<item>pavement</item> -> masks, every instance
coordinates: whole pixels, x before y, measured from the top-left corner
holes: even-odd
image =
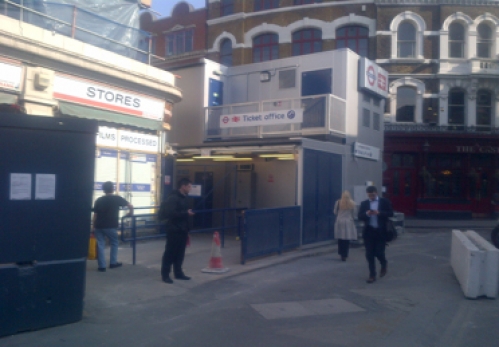
[[[212,242],[212,234],[191,234],[191,243],[187,248],[183,267],[185,274],[193,278],[189,281],[174,281],[173,285],[162,283],[160,272],[162,255],[166,241],[162,238],[137,243],[136,252],[136,265],[133,265],[133,257],[132,248],[126,243],[120,245],[118,255],[119,261],[123,262],[123,267],[116,269],[109,269],[103,273],[97,271],[97,261],[87,261],[87,283],[85,303],[88,312],[95,308],[102,308],[103,304],[107,306],[126,305],[167,296],[178,296],[189,290],[207,283],[255,271],[280,264],[287,263],[301,258],[336,253],[337,248],[335,240],[303,246],[299,249],[286,252],[280,255],[267,256],[248,261],[243,266],[240,261],[241,243],[234,235],[226,235],[224,248],[221,249],[223,264],[229,271],[222,274],[203,273],[202,269],[207,267],[211,256]],[[475,230],[489,241],[489,232],[498,222],[492,219],[456,221],[452,220],[435,220],[405,219],[405,233],[427,233],[433,230],[437,231],[457,229],[466,230]],[[358,243],[352,244],[353,248],[363,246]]]

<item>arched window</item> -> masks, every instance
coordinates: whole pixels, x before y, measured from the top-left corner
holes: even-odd
[[[295,56],[308,54],[313,53],[322,52],[322,31],[317,29],[304,29],[293,33],[292,38],[293,41],[292,46],[292,55]]]
[[[416,57],[416,29],[414,25],[409,21],[404,21],[399,25],[397,35],[398,38],[397,43],[397,56],[400,58],[412,58]]]
[[[260,11],[270,9],[278,8],[279,6],[279,0],[254,0],[254,11]]]
[[[368,52],[368,46],[369,32],[367,28],[360,26],[346,26],[336,30],[336,48],[349,48],[361,56],[366,57]]]
[[[492,29],[489,25],[485,23],[481,23],[477,28],[477,56],[483,58],[492,58],[493,37],[492,33]]]
[[[465,115],[465,91],[457,88],[453,88],[449,93],[448,110],[448,123],[451,125],[464,125]]]
[[[480,90],[477,92],[476,125],[479,126],[491,126],[492,114],[492,93],[487,90]]]
[[[220,47],[220,63],[226,66],[232,66],[232,41],[229,39],[224,39],[221,44]]]
[[[403,86],[398,88],[397,89],[397,99],[396,122],[415,122],[416,97],[416,89],[412,87]]]
[[[465,28],[460,22],[455,22],[449,25],[449,57],[454,58],[464,58],[465,34]]]
[[[226,16],[234,13],[234,0],[221,0],[220,7],[220,15],[222,16]]]
[[[279,53],[278,34],[263,34],[258,36],[253,39],[253,62],[260,62],[272,60],[279,58]]]

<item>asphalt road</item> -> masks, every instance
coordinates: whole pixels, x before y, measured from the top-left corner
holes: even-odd
[[[212,347],[241,346],[287,346],[421,347],[426,346],[454,347],[499,346],[499,300],[482,299],[474,300],[465,299],[449,263],[451,231],[426,229],[404,234],[387,249],[388,275],[373,284],[365,283],[368,273],[362,248],[352,249],[347,261],[342,263],[336,253],[305,258],[229,278],[202,284],[175,282],[175,286],[183,287],[176,295],[161,296],[124,305],[111,304],[103,298],[88,304],[82,321],[74,324],[0,338],[0,347],[117,346],[208,346]],[[121,290],[129,290],[124,282]]]

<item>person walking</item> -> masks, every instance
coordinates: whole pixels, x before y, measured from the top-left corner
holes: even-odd
[[[385,255],[385,249],[386,243],[384,235],[386,232],[388,218],[393,217],[393,211],[391,203],[388,199],[384,198],[378,196],[376,187],[372,186],[368,186],[366,191],[369,198],[361,203],[358,214],[358,218],[364,222],[363,236],[365,247],[365,253],[369,269],[369,277],[366,282],[371,283],[376,282],[376,269],[375,258],[378,259],[381,265],[380,277],[384,277],[387,272],[387,261]]]
[[[350,240],[357,240],[357,232],[354,220],[356,207],[355,202],[351,199],[351,195],[347,190],[342,193],[341,199],[336,201],[334,208],[334,213],[337,217],[334,226],[334,233],[335,237],[338,241],[338,253],[341,257],[341,261],[346,261],[349,253]]]
[[[187,197],[192,187],[191,180],[184,178],[178,182],[178,189],[173,191],[161,205],[159,215],[159,219],[162,221],[166,220],[166,240],[165,250],[162,259],[161,273],[163,282],[171,284],[173,281],[170,277],[170,273],[172,265],[175,279],[184,280],[190,280],[190,277],[186,276],[182,269],[188,237],[189,227],[189,217],[194,216],[194,212],[189,208]]]
[[[105,194],[104,196],[100,197],[96,200],[94,205],[93,226],[93,231],[97,240],[98,262],[98,272],[106,272],[106,261],[105,256],[106,236],[109,240],[110,244],[110,269],[122,267],[122,263],[117,261],[118,245],[119,244],[117,230],[119,223],[119,211],[120,207],[127,206],[129,210],[128,215],[133,216],[133,206],[126,200],[120,196],[114,194],[114,184],[108,181],[103,184],[102,188]]]

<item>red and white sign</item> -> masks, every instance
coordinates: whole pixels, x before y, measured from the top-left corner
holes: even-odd
[[[359,88],[372,92],[382,97],[386,98],[388,95],[388,72],[380,67],[375,63],[371,61],[366,58],[360,58],[359,71]]]
[[[155,120],[162,121],[164,116],[165,102],[158,99],[151,98],[103,85],[80,79],[73,78],[66,76],[56,75],[54,79],[54,98],[70,102],[103,109],[107,110]]]
[[[257,126],[275,125],[280,124],[303,123],[303,109],[288,109],[286,110],[281,110],[257,112],[244,114],[224,115],[220,116],[220,128],[238,127]]]
[[[6,63],[0,62],[0,89],[7,89],[16,91],[20,91],[21,87],[21,83],[22,77],[23,67]]]

